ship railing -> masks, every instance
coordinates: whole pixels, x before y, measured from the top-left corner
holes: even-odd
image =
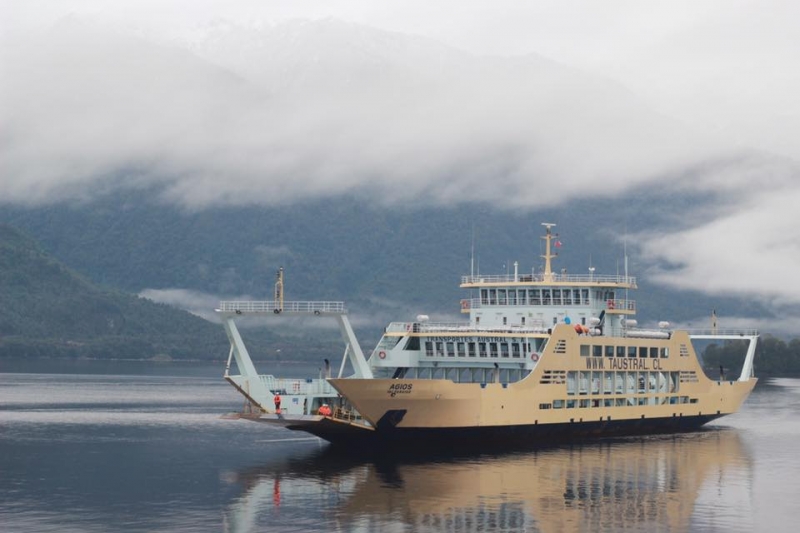
[[[548,279],[542,272],[535,274],[529,274],[479,275],[465,275],[461,277],[461,284],[504,283],[549,282],[582,283],[611,284],[616,284],[627,285],[632,287],[636,287],[636,278],[632,276],[606,275],[593,275],[552,273]]]
[[[569,298],[555,299],[551,298],[545,301],[542,297],[528,301],[517,299],[515,302],[509,299],[501,300],[496,297],[494,299],[479,297],[481,298],[461,299],[461,309],[465,312],[471,309],[475,309],[498,306],[507,307],[514,307],[549,306],[553,305],[562,306],[587,306],[591,305],[590,299],[579,299]]]
[[[752,337],[760,335],[757,329],[733,328],[719,328],[701,329],[693,328],[684,330],[692,337],[701,338],[725,338],[729,339],[739,337]]]
[[[341,407],[336,407],[332,414],[332,418],[343,421],[351,422],[362,419],[356,411],[348,409]]]
[[[477,326],[468,322],[439,323],[421,322],[393,322],[388,325],[386,329],[386,333],[425,333],[432,334],[469,332],[474,333],[547,333],[547,328],[542,320],[536,320],[531,323],[524,326],[518,325],[496,326]]]
[[[283,313],[314,314],[329,313],[342,314],[347,313],[344,302],[336,301],[299,301],[283,302],[272,300],[268,301],[221,301],[219,307],[216,311],[222,313],[234,313],[238,314],[251,313],[269,313],[278,314]]]
[[[272,394],[289,395],[324,395],[337,396],[335,389],[326,380],[309,378],[303,379],[277,378],[272,375],[259,375],[259,378],[264,385]]]
[[[636,301],[628,299],[610,299],[606,301],[606,309],[610,311],[618,310],[627,311],[636,311]]]

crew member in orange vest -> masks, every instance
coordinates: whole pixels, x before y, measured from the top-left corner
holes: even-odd
[[[280,415],[281,409],[280,410],[281,403],[281,398],[279,394],[276,394],[274,397],[275,412]]]

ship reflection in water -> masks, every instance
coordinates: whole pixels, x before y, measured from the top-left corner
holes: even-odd
[[[239,533],[260,530],[264,527],[339,530],[360,530],[545,531],[684,531],[710,528],[720,530],[751,529],[752,463],[735,429],[713,429],[690,434],[599,442],[512,454],[450,458],[438,457],[412,457],[359,460],[323,452],[229,474],[227,480],[242,487],[244,493],[225,510],[226,531]]]

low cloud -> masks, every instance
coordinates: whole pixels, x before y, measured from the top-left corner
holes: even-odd
[[[254,32],[231,27],[193,46],[147,40],[69,18],[36,39],[17,42],[4,52],[6,86],[0,116],[6,126],[0,149],[4,170],[0,191],[5,202],[35,204],[88,197],[114,187],[157,187],[164,201],[193,209],[215,205],[274,204],[356,193],[383,204],[483,202],[505,208],[531,208],[589,194],[609,196],[650,181],[677,174],[708,159],[728,154],[726,147],[648,109],[620,85],[534,56],[507,58],[473,56],[422,38],[394,34],[332,20],[288,23]],[[228,49],[237,44],[238,56]]]
[[[189,40],[128,33],[70,16],[42,33],[9,32],[0,51],[0,203],[35,205],[90,198],[120,187],[156,189],[162,202],[192,210],[222,205],[280,205],[351,194],[385,206],[449,205],[460,202],[481,202],[500,209],[524,210],[567,205],[573,198],[596,198],[600,214],[604,200],[647,187],[667,195],[677,191],[699,199],[674,216],[675,226],[638,235],[640,250],[652,269],[647,275],[666,285],[718,295],[738,295],[758,299],[779,314],[800,302],[800,284],[792,282],[791,269],[800,259],[800,218],[795,207],[800,200],[797,81],[791,78],[797,40],[791,16],[750,17],[753,12],[773,12],[757,3],[739,2],[724,22],[715,17],[727,2],[698,15],[682,3],[686,17],[675,16],[644,46],[614,62],[641,37],[630,26],[612,54],[585,55],[577,48],[556,54],[559,42],[551,33],[541,48],[563,59],[586,58],[580,71],[535,54],[512,57],[484,56],[454,49],[429,39],[334,20],[300,21],[244,27],[225,22],[204,29]],[[156,291],[145,295],[189,309],[208,305],[190,292]],[[265,262],[292,255],[289,249],[256,249]],[[795,8],[786,2],[777,13],[793,14]],[[635,92],[612,80],[615,75],[633,87]],[[636,10],[634,22],[647,14]],[[757,68],[766,58],[770,69]]]

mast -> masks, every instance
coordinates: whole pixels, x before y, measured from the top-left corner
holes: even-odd
[[[545,259],[545,268],[543,276],[543,281],[548,282],[553,282],[553,276],[551,266],[551,260],[557,256],[551,253],[551,241],[553,237],[551,228],[557,225],[554,223],[541,223],[546,229],[546,235],[540,238],[545,239],[546,243],[545,255],[540,256]]]
[[[276,275],[277,280],[275,284],[274,293],[274,300],[278,310],[282,312],[284,305],[283,276],[284,271],[283,267],[280,267]]]

